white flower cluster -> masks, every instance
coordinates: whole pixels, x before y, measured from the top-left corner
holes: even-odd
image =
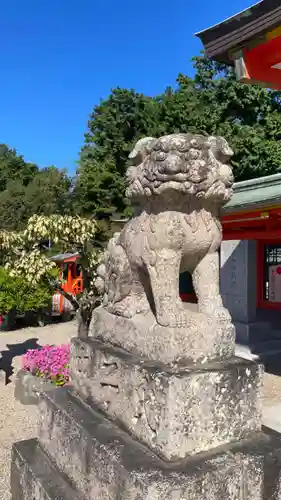
[[[30,252],[26,253],[23,251],[20,259],[17,259],[12,262],[7,262],[5,267],[9,270],[11,276],[24,276],[29,283],[34,285],[37,283],[57,265],[45,256],[42,255],[39,249],[35,249]]]
[[[2,262],[13,276],[24,276],[29,282],[34,284],[40,281],[42,277],[50,272],[57,265],[40,251],[39,244],[43,241],[49,239],[55,243],[61,242],[63,246],[75,246],[82,254],[84,248],[89,242],[93,243],[96,230],[96,221],[86,219],[79,217],[63,216],[59,215],[43,216],[34,215],[28,221],[26,229],[21,232],[17,232],[0,231],[0,257]],[[96,262],[97,256],[94,250],[90,257],[90,274],[97,266]]]
[[[1,231],[0,232],[0,252],[6,251],[10,251],[11,247],[17,247],[17,248],[22,245],[22,237],[20,233],[12,232],[4,230],[3,230]]]
[[[55,214],[47,217],[39,215],[32,216],[28,221],[26,230],[24,232],[24,237],[29,241],[37,241],[47,239],[51,239],[54,243],[58,243],[60,241],[65,241],[78,244],[83,245],[94,237],[96,230],[96,223],[95,221],[79,217],[65,216]]]
[[[91,290],[94,290],[95,288],[95,281],[98,275],[97,272],[97,268],[101,261],[102,261],[103,253],[104,252],[98,252],[94,253],[91,253],[89,261],[89,274],[91,278],[90,280],[90,284]]]

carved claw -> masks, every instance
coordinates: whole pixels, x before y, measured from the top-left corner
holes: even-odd
[[[190,320],[190,317],[187,311],[182,309],[180,306],[179,308],[175,308],[172,310],[168,308],[167,309],[162,311],[158,314],[157,315],[157,323],[162,326],[174,328],[180,328],[185,327],[189,324]]]
[[[126,297],[122,300],[107,307],[108,311],[116,315],[121,316],[127,318],[131,318],[137,314],[146,312],[150,310],[150,306],[146,296],[138,296],[132,295]]]
[[[216,305],[211,302],[207,304],[206,305],[205,303],[203,307],[200,307],[200,312],[209,316],[221,322],[231,322],[232,320],[231,316],[228,310],[226,309],[221,305]]]

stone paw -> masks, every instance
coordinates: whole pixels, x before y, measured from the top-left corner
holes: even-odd
[[[129,296],[122,300],[112,305],[106,309],[113,314],[127,318],[133,318],[136,314],[145,312],[150,309],[150,307],[146,297],[141,297]]]
[[[108,312],[115,315],[120,316],[127,318],[132,318],[136,313],[136,308],[131,306],[133,305],[131,303],[130,305],[118,303],[107,307]]]
[[[218,306],[210,304],[208,307],[203,308],[199,311],[221,322],[231,322],[232,320],[231,316],[228,310],[226,309],[222,306]]]
[[[187,326],[189,322],[189,318],[187,312],[179,308],[180,309],[172,310],[168,310],[162,313],[157,315],[157,323],[162,326],[174,328],[181,328]]]

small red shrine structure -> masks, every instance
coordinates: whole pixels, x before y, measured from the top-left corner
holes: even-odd
[[[59,254],[52,257],[52,260],[56,263],[60,270],[60,274],[59,278],[63,283],[62,287],[64,291],[75,296],[76,295],[83,292],[83,275],[81,265],[79,264],[79,260],[80,256],[79,253],[67,253],[63,254]],[[61,293],[56,293],[53,298],[53,314],[63,314],[65,311],[65,309],[70,309],[71,307]]]

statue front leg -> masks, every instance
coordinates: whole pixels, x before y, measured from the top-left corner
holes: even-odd
[[[173,327],[181,327],[186,325],[188,321],[188,316],[183,308],[179,295],[179,277],[181,257],[181,253],[170,249],[163,249],[155,251],[149,258],[143,257],[147,267],[153,296],[157,323],[162,326]]]
[[[194,288],[198,301],[199,312],[209,315],[222,321],[231,321],[231,317],[227,309],[224,308],[220,293],[219,284],[220,267],[219,266],[219,255],[217,251],[216,252],[208,253],[199,263],[196,267],[192,275]]]

